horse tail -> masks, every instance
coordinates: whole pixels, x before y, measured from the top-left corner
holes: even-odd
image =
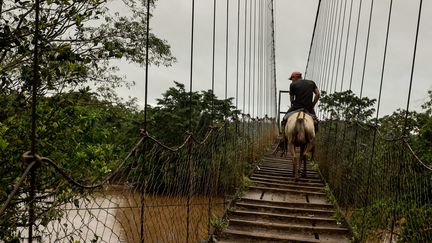
[[[294,133],[297,134],[297,142],[304,143],[306,143],[305,127],[305,123],[304,114],[303,112],[303,116],[302,118],[299,113],[299,115],[297,118],[294,130]]]

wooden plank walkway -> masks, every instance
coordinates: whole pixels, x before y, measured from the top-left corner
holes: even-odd
[[[292,175],[292,162],[290,158],[283,158],[270,156],[265,157],[262,165],[251,177],[252,183],[243,197],[236,203],[234,208],[228,213],[229,225],[217,238],[217,242],[225,243],[230,242],[350,242],[350,232],[345,225],[334,218],[335,210],[328,200],[324,191],[325,186],[318,173],[310,168],[307,169],[307,178],[302,178],[296,182]]]

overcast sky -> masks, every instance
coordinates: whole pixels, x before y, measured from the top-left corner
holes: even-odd
[[[149,67],[149,103],[153,104],[169,86],[173,86],[173,80],[186,84],[187,90],[189,86],[190,54],[191,0],[158,0],[151,21],[151,30],[159,37],[168,41],[177,60],[171,67]],[[289,86],[288,77],[292,71],[305,71],[318,0],[275,0],[276,60],[277,86],[278,90],[287,90]],[[394,0],[393,19],[391,25],[387,61],[384,78],[384,87],[381,114],[388,114],[400,107],[405,108],[407,100],[418,8],[418,0]],[[196,0],[195,5],[196,14],[194,58],[194,90],[206,90],[211,89],[212,37],[213,0]],[[420,110],[420,105],[426,101],[427,91],[431,89],[432,63],[429,59],[432,55],[432,1],[424,1],[414,78],[410,109]],[[375,0],[365,77],[363,96],[377,99],[382,64],[387,16],[389,1]],[[225,63],[225,37],[226,0],[217,0],[216,63],[216,96],[224,97]],[[365,53],[367,26],[371,0],[363,0],[356,59],[355,59],[352,90],[359,95],[363,62]],[[237,0],[230,0],[230,6],[229,55],[229,83],[228,96],[235,97],[235,78]],[[122,62],[118,64],[122,71],[127,74],[127,79],[136,81],[136,86],[131,89],[120,89],[119,93],[124,97],[130,96],[138,98],[141,104],[144,99],[144,68],[139,67]],[[348,43],[347,63],[343,90],[349,89],[347,85],[350,74],[358,9],[360,0],[354,0],[350,37]],[[282,102],[282,110],[286,110],[289,102]],[[346,16],[345,32],[347,27],[348,9]],[[342,0],[326,0],[330,1],[342,2]],[[243,6],[244,0],[240,0]],[[321,83],[319,79],[314,81]]]

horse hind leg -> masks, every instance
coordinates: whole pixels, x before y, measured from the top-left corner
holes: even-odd
[[[298,172],[299,168],[298,163],[298,158],[297,160],[295,152],[295,148],[294,144],[291,144],[291,142],[288,146],[288,152],[290,155],[292,159],[293,165],[293,177],[296,179],[294,180],[298,180],[299,177]]]
[[[305,152],[306,147],[305,146],[301,146],[300,149],[300,164],[302,161],[303,165],[303,169],[301,175],[304,178],[308,177],[307,176],[307,170],[306,166],[307,160]]]

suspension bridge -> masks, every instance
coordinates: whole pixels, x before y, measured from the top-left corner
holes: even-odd
[[[407,242],[432,242],[432,163],[425,154],[432,150],[427,125],[431,118],[431,104],[425,103],[423,112],[412,110],[413,87],[419,79],[415,79],[421,40],[428,40],[422,25],[428,17],[422,12],[427,5],[421,0],[409,3],[416,10],[402,16],[393,13],[399,6],[392,1],[356,0],[318,0],[304,78],[314,80],[325,95],[324,105],[316,108],[320,123],[314,162],[308,162],[305,178],[293,179],[292,158],[273,153],[280,134],[279,119],[285,108],[280,106],[284,91],[276,86],[276,56],[286,55],[275,52],[275,0],[224,0],[225,6],[217,5],[216,0],[208,1],[212,9],[212,56],[209,92],[201,95],[212,100],[208,106],[192,107],[200,101],[201,94],[194,91],[196,62],[195,1],[191,0],[189,91],[180,92],[184,86],[166,95],[167,104],[154,111],[148,103],[150,62],[152,49],[150,10],[154,1],[144,3],[145,28],[141,36],[145,45],[145,102],[143,111],[136,111],[141,118],[133,135],[129,132],[126,155],[110,164],[97,164],[106,158],[90,157],[82,153],[67,154],[64,150],[50,151],[54,142],[68,129],[84,134],[79,127],[65,127],[56,137],[42,138],[46,131],[61,126],[61,122],[51,123],[55,110],[40,106],[51,97],[40,88],[43,84],[55,85],[43,71],[49,60],[59,57],[40,51],[49,46],[46,39],[57,31],[48,29],[56,20],[48,18],[55,8],[76,11],[64,1],[36,1],[29,3],[18,1],[1,1],[0,14],[4,19],[2,44],[12,42],[0,50],[2,76],[15,54],[30,63],[27,76],[22,74],[11,78],[30,78],[22,105],[27,115],[16,116],[0,112],[0,151],[7,155],[10,130],[3,125],[27,119],[28,130],[19,132],[22,147],[28,146],[20,155],[11,155],[12,165],[2,162],[0,200],[0,241],[5,242]],[[389,58],[389,52],[407,49],[409,63],[405,104],[391,116],[383,113],[382,103],[395,99],[383,93],[391,69],[398,75],[401,68]],[[169,107],[176,91],[180,93],[184,126],[175,124],[170,132],[182,129],[183,137],[161,138],[155,114],[178,109]],[[415,20],[409,30],[412,46],[391,46],[393,22]],[[216,78],[216,66],[217,24],[225,25],[224,82]],[[233,113],[216,114],[215,107],[227,105],[212,98],[216,83],[224,86],[224,99],[229,99],[229,90],[233,91]],[[87,16],[76,14],[73,21],[80,31],[85,31],[80,22]],[[21,47],[23,35],[32,39],[28,53]],[[109,57],[118,55],[108,43],[104,47],[110,49]],[[74,61],[91,62],[74,53]],[[103,133],[105,137],[119,129],[119,125]],[[57,108],[77,105],[63,101]],[[67,141],[78,149],[82,141]],[[71,166],[61,160],[82,161]],[[104,170],[103,176],[92,176],[96,170]],[[71,39],[69,45],[82,47],[89,44],[76,44]],[[377,97],[373,102],[365,98],[365,94]],[[80,110],[74,109],[66,114],[71,117]],[[347,103],[347,97],[352,97],[357,103]],[[11,17],[15,10],[20,12],[17,18]],[[23,21],[31,27],[21,29]],[[229,78],[229,70],[233,71],[235,78]],[[103,155],[104,147],[95,154]],[[14,94],[3,91],[2,96]],[[21,103],[7,103],[12,107]],[[99,41],[90,44],[98,47]],[[5,36],[14,32],[13,38]],[[82,172],[72,171],[78,167]]]

